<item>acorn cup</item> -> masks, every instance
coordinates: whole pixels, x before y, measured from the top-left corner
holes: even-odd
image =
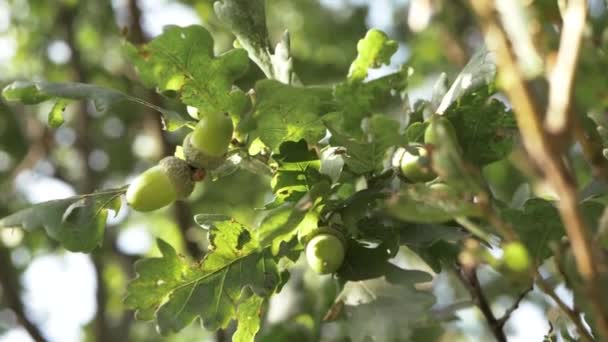
[[[184,161],[175,157],[166,157],[160,161],[157,165],[148,169],[138,176],[130,185],[126,193],[127,202],[134,210],[145,212],[156,210],[166,206],[178,199],[182,199],[186,198],[192,193],[194,186],[194,182],[191,177],[192,172],[190,166]]]

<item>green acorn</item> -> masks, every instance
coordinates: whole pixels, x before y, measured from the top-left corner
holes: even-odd
[[[345,257],[345,248],[346,244],[342,233],[332,228],[322,227],[315,232],[306,237],[306,258],[308,263],[312,270],[321,275],[335,273],[341,266]]]
[[[227,152],[233,133],[233,125],[232,120],[227,113],[206,114],[198,123],[192,133],[191,140],[192,145],[199,150],[207,155],[215,157],[222,156]]]
[[[191,178],[191,170],[189,165],[184,161],[175,157],[166,157],[160,161],[157,165],[145,171],[136,178],[130,185],[126,193],[127,203],[135,210],[144,212],[156,210],[166,206],[178,199],[186,198],[192,193],[194,186],[194,182]]]
[[[234,127],[229,114],[219,114],[209,114],[204,116],[198,123],[192,133],[186,136],[183,143],[184,154],[188,163],[197,168],[212,169],[217,168],[224,161],[233,133]]]
[[[198,169],[203,169],[212,170],[218,167],[223,163],[225,159],[225,155],[217,156],[211,156],[206,154],[195,147],[194,146],[191,141],[192,133],[189,133],[185,138],[182,145],[184,155],[186,159],[187,163]]]
[[[422,146],[414,146],[412,147],[417,150],[417,154],[410,153],[407,149],[403,149],[403,151],[397,151],[402,153],[398,165],[404,177],[413,182],[427,182],[436,178],[438,176],[428,167],[429,161],[425,163],[424,160],[428,158],[428,154],[427,149]]]
[[[424,135],[424,140],[425,144],[434,145],[438,146],[444,143],[448,143],[452,144],[456,147],[457,151],[461,152],[461,147],[460,147],[455,129],[451,122],[446,117],[435,115],[429,119],[429,124],[425,130]]]

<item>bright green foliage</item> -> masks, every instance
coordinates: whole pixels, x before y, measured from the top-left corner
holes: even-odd
[[[485,262],[499,272],[480,285],[490,305],[499,294],[517,295],[513,281],[531,285],[533,269],[552,256],[557,267],[544,270],[573,290],[576,307],[595,330],[595,318],[586,298],[586,281],[579,276],[558,212],[558,204],[538,198],[543,190],[533,172],[519,173],[512,164],[525,165],[525,153],[512,153],[517,131],[512,112],[498,98],[496,86],[508,87],[508,76],[497,81],[494,55],[483,48],[471,55],[468,33],[475,18],[460,2],[446,1],[434,9],[429,28],[416,27],[413,18],[396,23],[394,41],[377,29],[366,31],[367,8],[344,3],[338,10],[316,0],[182,1],[196,10],[205,26],[171,27],[145,45],[126,45],[126,52],[147,89],[140,88],[132,77],[115,77],[130,67],[108,57],[119,53],[116,34],[108,39],[97,28],[116,31],[113,16],[90,16],[112,8],[94,1],[73,1],[55,7],[39,0],[26,16],[11,15],[11,21],[23,21],[18,36],[16,60],[50,80],[73,77],[102,84],[108,88],[79,83],[15,82],[3,88],[4,99],[30,104],[51,100],[48,126],[72,125],[49,139],[46,127],[41,139],[18,133],[37,118],[23,119],[20,105],[10,110],[0,103],[0,174],[9,180],[0,184],[0,214],[18,212],[0,220],[0,227],[23,226],[28,232],[24,238],[32,253],[54,249],[57,243],[44,244],[33,229],[43,226],[50,237],[69,250],[90,252],[102,242],[108,210],[117,210],[124,192],[130,205],[139,211],[155,210],[191,193],[194,179],[207,178],[194,197],[174,210],[128,217],[116,231],[134,222],[163,237],[157,241],[160,253],[135,263],[136,278],[129,284],[110,243],[94,255],[109,269],[99,269],[109,290],[107,317],[112,324],[124,287],[128,286],[125,302],[142,320],[154,320],[161,334],[182,333],[169,339],[198,340],[207,338],[187,325],[199,320],[209,330],[225,329],[234,341],[315,341],[327,339],[362,341],[432,341],[467,337],[443,331],[462,303],[473,306],[478,298],[462,300],[460,291],[445,291],[436,308],[433,293],[445,286],[456,288],[456,277],[432,276],[425,272],[401,268],[413,258],[438,273],[460,272],[470,258],[482,264],[475,271],[485,277]],[[594,245],[608,246],[605,220],[606,186],[600,179],[608,134],[604,95],[596,88],[601,72],[577,77],[572,109],[588,120],[581,122],[582,134],[572,135],[582,148],[564,147],[561,159],[578,184],[579,209]],[[173,154],[172,146],[185,139],[174,155],[143,173],[130,187],[42,203],[17,212],[30,197],[26,190],[11,191],[13,180],[45,145],[41,160],[58,164],[53,175],[87,191],[129,175],[144,160],[163,157],[141,154],[141,143],[151,138],[164,154]],[[510,44],[518,60],[521,47],[556,50],[559,31],[537,1],[515,13],[530,15],[538,25],[539,47],[521,39],[522,31],[507,33],[525,45]],[[601,71],[606,12],[587,24],[577,71]],[[64,36],[73,54],[64,65],[43,56],[37,65],[21,51],[46,51],[50,42],[35,37],[63,37],[66,30],[77,37]],[[296,304],[289,307],[288,323],[266,319],[265,310],[277,305],[269,299],[284,287]],[[154,339],[144,322],[128,322],[133,328],[107,328],[133,341]],[[142,104],[163,114],[164,129],[177,132],[165,135],[132,104]],[[527,80],[541,112],[545,98],[541,79]],[[503,241],[504,263],[487,262],[488,249],[498,246]],[[436,79],[429,99],[418,99],[420,81]],[[400,44],[407,44],[407,65],[390,63]],[[69,129],[79,130],[87,126],[71,146],[61,139]],[[71,100],[92,100],[95,111],[85,106],[67,107]],[[101,151],[107,153],[110,166],[95,162]],[[549,318],[554,333],[567,325]],[[188,227],[188,211],[202,229]],[[122,92],[128,90],[152,101],[154,105]],[[122,39],[141,41],[130,29]],[[75,171],[74,154],[86,168]],[[417,291],[423,281],[435,291]],[[69,23],[56,20],[75,11]],[[599,288],[608,282],[601,268]],[[512,20],[499,11],[501,25]],[[309,269],[332,277],[317,278]],[[475,338],[490,340],[483,330]],[[117,238],[113,230],[105,239]],[[512,227],[516,234],[503,234]]]
[[[63,99],[59,99],[53,106],[48,116],[48,123],[49,127],[53,128],[57,128],[61,126],[64,122],[63,113],[65,109],[69,102]]]
[[[126,189],[115,189],[96,193],[40,203],[17,212],[0,220],[0,228],[21,227],[27,230],[32,230],[43,227],[49,236],[63,245],[66,249],[76,252],[90,252],[101,244],[105,228],[109,209],[117,213],[120,207],[120,197]]]
[[[343,243],[338,237],[332,234],[322,234],[315,235],[307,244],[306,249],[306,255],[309,266],[316,272],[319,274],[329,274],[335,272],[342,264],[344,260],[345,250]]]
[[[173,91],[179,93],[183,103],[199,109],[199,118],[209,113],[217,113],[232,112],[232,105],[241,101],[237,97],[243,97],[243,93],[231,93],[232,83],[248,69],[247,53],[241,49],[231,50],[219,56],[215,57],[213,53],[213,39],[206,29],[200,26],[191,26],[183,28],[175,26],[168,26],[164,32],[149,43],[138,48],[131,46],[129,52],[142,80],[149,86],[155,85],[163,92]]]
[[[241,303],[254,294],[242,290],[249,287],[257,296],[266,297],[273,293],[280,282],[280,277],[276,261],[247,228],[233,220],[215,221],[209,232],[209,240],[212,246],[211,250],[200,263],[191,264],[178,255],[171,246],[161,240],[157,241],[163,257],[146,259],[136,263],[136,272],[138,276],[129,286],[125,303],[136,310],[139,318],[148,320],[155,318],[159,329],[162,334],[179,331],[199,317],[206,328],[213,330],[227,326],[230,321],[236,318]]]
[[[391,56],[397,51],[398,46],[397,42],[389,39],[387,35],[383,32],[375,29],[371,29],[367,33],[365,37],[358,42],[357,46],[358,56],[353,62],[350,68],[348,78],[352,81],[362,81],[368,76],[368,69],[373,68],[378,68],[384,64],[389,65]]]
[[[191,137],[191,142],[194,147],[206,154],[213,157],[224,155],[227,151],[233,134],[233,124],[231,119],[227,114],[219,113],[208,113],[203,116],[193,131]]]
[[[253,341],[260,328],[261,321],[262,307],[264,303],[264,298],[255,295],[252,295],[239,305],[237,312],[237,318],[238,324],[237,329],[232,338],[232,341],[237,342],[246,342]]]
[[[325,127],[322,121],[322,115],[331,111],[333,107],[330,89],[323,87],[302,87],[290,86],[271,80],[262,80],[255,85],[256,99],[253,117],[256,123],[256,131],[254,132],[271,150],[275,151],[283,141],[297,141],[304,138],[313,144],[325,136]]]

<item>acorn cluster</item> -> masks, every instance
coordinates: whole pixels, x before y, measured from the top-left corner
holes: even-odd
[[[193,191],[195,182],[203,179],[205,170],[213,170],[222,164],[226,158],[229,145],[232,138],[234,126],[230,117],[227,113],[208,113],[201,118],[192,132],[186,136],[182,145],[185,159],[183,160],[173,156],[162,159],[159,163],[140,174],[130,185],[126,193],[127,202],[134,210],[146,212],[161,209],[177,200],[187,198]],[[189,107],[189,113],[198,119],[198,112]]]

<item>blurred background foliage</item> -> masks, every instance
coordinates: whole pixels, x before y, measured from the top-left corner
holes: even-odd
[[[220,180],[205,179],[188,201],[150,215],[142,215],[123,209],[110,223],[103,246],[90,255],[67,253],[40,230],[25,234],[19,230],[0,231],[0,341],[112,341],[171,341],[230,340],[230,330],[211,335],[195,325],[170,338],[160,337],[149,322],[137,322],[121,303],[127,280],[133,276],[132,264],[138,257],[157,254],[153,238],[162,237],[186,256],[199,259],[206,251],[205,232],[194,225],[191,214],[212,212],[230,215],[247,225],[259,222],[263,215],[257,209],[271,199],[268,177],[241,170]],[[164,24],[186,25],[199,22],[213,34],[217,54],[232,47],[233,38],[214,15],[212,0],[0,0],[0,87],[17,79],[85,82],[114,88],[163,106],[185,112],[183,105],[143,87],[123,55],[123,41],[142,43],[159,34]],[[158,115],[140,106],[126,104],[102,115],[87,103],[69,105],[66,110],[66,125],[54,131],[46,126],[47,103],[40,106],[8,105],[0,101],[0,217],[34,203],[128,183],[131,178],[172,152],[183,137],[183,132],[165,133]],[[457,0],[267,0],[267,17],[271,38],[275,43],[286,29],[290,32],[296,72],[305,84],[327,84],[344,78],[356,53],[356,43],[370,27],[381,28],[400,44],[389,70],[406,61],[415,71],[410,81],[410,100],[431,99],[432,87],[442,71],[452,80],[483,40],[465,1]],[[330,323],[321,330],[319,325],[336,292],[333,283],[301,268],[294,271],[288,286],[271,303],[259,341],[292,341],[345,340],[346,332]],[[491,338],[477,310],[473,309],[468,296],[449,273],[441,274],[432,283],[438,299],[437,312],[446,323],[424,327],[413,332],[413,341],[479,341]],[[606,3],[591,0],[592,28],[583,51],[576,93],[576,105],[605,113],[608,102],[604,73],[608,64],[606,53]],[[532,189],[508,159],[490,165],[483,171],[492,183],[497,197],[506,202],[522,201]],[[542,337],[550,328],[543,315],[559,315],[542,302],[540,293],[533,293],[522,305],[525,316],[514,315],[506,330],[513,339],[531,331],[530,324],[541,322],[533,330]],[[551,24],[560,15],[554,1],[527,1],[547,41],[540,45],[555,47],[559,36]],[[481,278],[495,307],[504,310],[519,290],[505,285],[497,274],[489,271]],[[264,74],[251,62],[249,73],[238,82],[243,89],[248,89]],[[399,261],[429,270],[422,262],[406,251]],[[582,167],[581,185],[590,179]],[[458,304],[454,309],[444,307],[452,302]]]

